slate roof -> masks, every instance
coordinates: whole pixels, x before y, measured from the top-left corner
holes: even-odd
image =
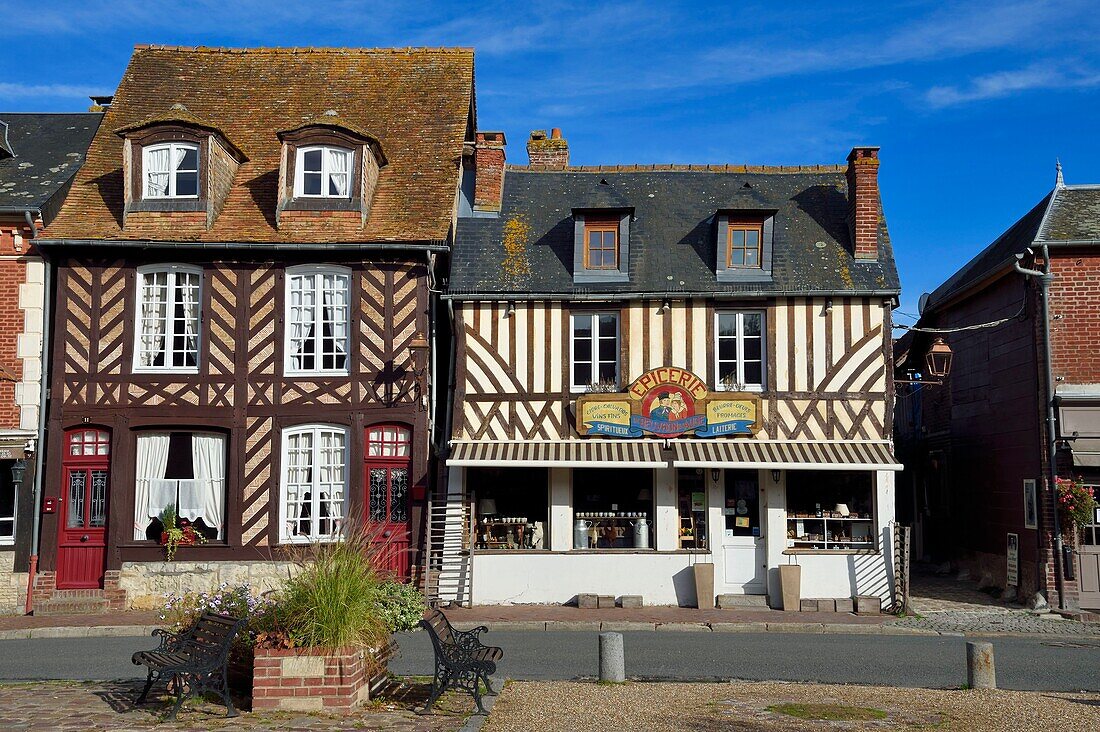
[[[506,171],[502,211],[499,217],[460,217],[448,291],[457,298],[499,294],[564,295],[611,293],[735,293],[739,294],[876,292],[896,295],[900,286],[884,219],[880,231],[880,260],[872,262],[854,260],[847,222],[847,184],[844,166],[821,166],[782,168],[709,166],[578,168],[550,171],[511,166]],[[634,211],[629,237],[629,282],[573,284],[573,208],[631,207]],[[716,276],[716,212],[723,209],[750,209],[775,212],[771,282],[718,283]],[[504,274],[504,226],[525,229],[530,272],[525,277]]]
[[[1056,198],[1044,226],[1042,238],[1049,241],[1100,241],[1100,186],[1067,186],[1058,189]]]
[[[0,113],[0,122],[7,123],[7,144],[15,156],[9,157],[8,152],[0,152],[0,209],[40,209],[45,221],[49,223],[68,185],[84,160],[85,154],[102,118],[100,113],[55,114],[43,113]],[[0,138],[4,137],[3,126],[0,125]],[[4,147],[4,140],[0,139],[0,147]]]
[[[1063,242],[1100,243],[1100,186],[1068,186],[1058,185],[1032,209],[954,274],[930,295],[928,307],[932,309],[1014,263],[1016,254],[1025,252],[1028,247],[1045,242],[1053,245]]]
[[[449,236],[462,149],[473,99],[473,50],[455,48],[363,49],[232,49],[137,46],[64,208],[43,236],[51,239],[178,240],[275,243],[292,241],[275,227],[281,145],[276,132],[295,128],[334,109],[340,118],[370,132],[380,143],[388,162],[381,170],[370,215],[365,227],[350,219],[343,225],[329,225],[311,236],[310,242],[441,242]],[[162,229],[123,230],[122,141],[115,131],[158,117],[179,115],[171,108],[182,103],[190,115],[215,127],[248,158],[238,169],[232,189],[211,229],[183,236],[167,222]]]

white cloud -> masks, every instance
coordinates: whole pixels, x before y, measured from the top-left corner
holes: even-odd
[[[16,99],[37,98],[68,98],[81,97],[86,98],[92,95],[110,94],[114,91],[109,87],[96,87],[80,85],[54,84],[28,84],[4,82],[0,82],[0,100],[8,98]]]
[[[938,108],[978,101],[1006,97],[1015,93],[1041,89],[1082,88],[1100,85],[1100,74],[1092,71],[1067,73],[1053,67],[1034,65],[1023,69],[997,72],[972,78],[964,86],[936,86],[925,92],[925,100],[932,106]]]

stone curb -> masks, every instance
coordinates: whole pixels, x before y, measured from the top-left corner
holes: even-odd
[[[164,626],[154,625],[145,626],[129,625],[115,626],[45,627],[9,630],[0,630],[0,641],[7,640],[41,639],[46,638],[77,638],[100,637],[143,637],[150,636],[153,630]]]
[[[487,710],[485,715],[475,713],[468,717],[464,725],[460,728],[459,732],[479,732],[485,724],[499,696],[486,696],[482,698],[483,707]],[[507,679],[501,676],[490,677],[491,685],[502,693]]]

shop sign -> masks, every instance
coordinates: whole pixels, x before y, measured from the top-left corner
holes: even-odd
[[[1019,564],[1019,550],[1018,535],[1014,533],[1007,533],[1007,573],[1006,584],[1010,586],[1018,586]]]
[[[578,430],[581,435],[632,438],[651,436],[670,438],[679,436],[710,437],[754,434],[759,428],[759,400],[756,395],[723,392],[718,396],[710,396],[704,381],[690,371],[676,367],[661,367],[647,372],[634,381],[623,394],[591,394],[580,397],[577,404]]]

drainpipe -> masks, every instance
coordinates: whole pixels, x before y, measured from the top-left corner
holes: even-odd
[[[28,572],[28,583],[25,604],[25,613],[30,614],[33,607],[33,588],[37,570],[40,538],[42,489],[45,467],[48,383],[51,321],[52,287],[52,275],[53,265],[46,251],[39,248],[38,253],[43,262],[44,271],[42,341],[41,352],[39,414],[36,443],[35,462],[35,472],[32,493],[33,497],[32,532]],[[33,239],[37,239],[38,231],[31,212],[27,211],[25,216],[31,227]]]
[[[1063,581],[1065,558],[1063,554],[1063,540],[1057,501],[1056,428],[1056,419],[1054,405],[1055,392],[1051,351],[1049,290],[1054,278],[1051,268],[1048,247],[1043,243],[1042,249],[1045,271],[1026,269],[1019,264],[1023,254],[1016,254],[1015,270],[1023,275],[1037,277],[1042,294],[1044,363],[1046,384],[1046,420],[1048,461],[1050,493],[1053,507],[1053,525],[1055,578],[1058,595],[1058,606],[1061,611],[1066,609]]]
[[[455,328],[454,300],[446,299],[450,332],[449,352],[448,361],[449,365],[448,386],[445,407],[445,416],[442,433],[439,442],[439,453],[444,462],[449,453],[449,440],[452,429],[454,399],[456,383],[456,347],[458,335]]]

